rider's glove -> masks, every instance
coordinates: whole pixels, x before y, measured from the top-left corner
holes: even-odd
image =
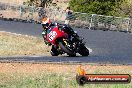
[[[49,41],[44,40],[45,44],[49,46],[52,44],[48,42]]]

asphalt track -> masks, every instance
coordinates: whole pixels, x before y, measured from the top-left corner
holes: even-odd
[[[94,63],[111,64],[132,64],[132,34],[128,33],[120,32],[109,31],[95,30],[83,29],[79,28],[81,29],[75,29],[82,38],[83,36],[85,43],[86,41],[86,46],[92,49],[92,51],[88,57],[80,57],[82,56],[74,57],[60,56],[56,57],[48,56],[28,56],[10,57],[0,57],[0,60],[1,62],[6,61],[31,62],[65,62],[69,62],[89,63]],[[26,23],[17,22],[7,21],[1,21],[0,19],[0,31],[4,31],[21,34],[34,36],[37,37],[42,37],[41,34],[42,29],[40,24]]]

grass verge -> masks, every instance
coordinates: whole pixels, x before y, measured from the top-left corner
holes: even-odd
[[[1,70],[0,71],[0,88],[132,88],[132,82],[128,84],[87,84],[83,86],[79,86],[76,82],[76,77],[77,71],[76,71],[79,65],[75,65],[59,64],[41,64],[23,63],[1,63],[0,66]],[[86,71],[87,73],[91,74],[106,74],[104,73],[111,74],[128,74],[132,73],[132,66],[119,66],[107,65],[103,66],[99,65],[90,65],[86,64],[88,65],[82,65],[82,66]]]
[[[87,84],[83,86],[79,86],[76,82],[75,77],[69,75],[61,74],[57,75],[59,74],[55,74],[51,73],[53,74],[41,74],[41,75],[37,77],[31,76],[27,76],[13,75],[9,75],[1,74],[0,77],[1,75],[5,77],[4,79],[6,78],[6,80],[4,80],[6,82],[1,82],[0,85],[1,88],[132,88],[132,83],[128,84]],[[6,81],[8,79],[9,79],[11,80],[9,81],[10,80]]]
[[[0,56],[11,56],[26,55],[49,55],[49,53],[50,47],[46,46],[44,43],[42,38],[38,38],[24,35],[20,35],[9,33],[4,32],[0,32]]]

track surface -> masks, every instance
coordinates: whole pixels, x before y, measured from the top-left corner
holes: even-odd
[[[2,57],[1,56],[0,61],[9,61],[7,60],[16,61],[25,61],[42,62],[79,62],[83,62],[88,63],[86,62],[93,63],[102,63],[119,64],[132,64],[132,34],[120,32],[106,31],[97,30],[79,29],[73,29],[75,30],[79,33],[78,34],[84,38],[84,41],[86,41],[86,46],[92,49],[92,53],[90,53],[90,56],[86,57],[79,57],[81,56],[76,57],[58,56],[60,57],[45,56],[41,56],[33,57],[35,56],[23,57]],[[22,23],[19,22],[3,21],[0,20],[0,31],[4,31],[21,34],[34,36],[38,37],[42,37],[41,34],[42,29],[40,24]]]

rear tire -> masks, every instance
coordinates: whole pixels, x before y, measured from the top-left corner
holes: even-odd
[[[76,53],[68,48],[67,45],[66,47],[64,42],[59,42],[59,45],[63,51],[69,55],[69,56],[74,57],[76,56]]]
[[[80,49],[78,53],[83,56],[88,56],[89,55],[89,51],[83,44],[82,46],[81,44]]]

